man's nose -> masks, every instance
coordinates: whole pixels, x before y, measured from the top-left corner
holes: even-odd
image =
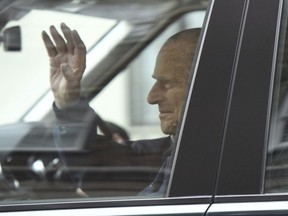
[[[161,101],[163,97],[163,93],[159,84],[156,82],[151,89],[147,97],[147,99],[148,103],[153,105],[154,104],[160,103],[158,102]]]

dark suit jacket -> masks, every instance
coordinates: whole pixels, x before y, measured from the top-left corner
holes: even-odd
[[[65,158],[65,163],[69,165],[81,162],[83,165],[83,160],[86,166],[126,166],[138,168],[151,167],[150,171],[143,175],[143,173],[138,177],[142,179],[146,179],[148,187],[139,189],[141,195],[158,194],[164,179],[163,173],[167,179],[168,174],[167,169],[166,159],[170,156],[171,151],[171,141],[170,137],[166,137],[150,140],[126,141],[124,145],[119,144],[112,141],[106,137],[97,134],[97,123],[98,117],[95,112],[91,109],[86,101],[80,101],[82,102],[64,111],[58,109],[53,105],[54,110],[57,120],[53,131],[54,143],[58,146],[73,145],[80,149],[89,151],[88,152],[94,156],[85,158],[78,157],[78,160]],[[86,162],[86,158],[92,158],[94,159]],[[162,186],[161,194],[165,193]],[[159,173],[161,174],[159,179]],[[157,179],[155,182],[155,176]],[[138,178],[134,176],[133,178]],[[164,161],[165,163],[163,168]]]

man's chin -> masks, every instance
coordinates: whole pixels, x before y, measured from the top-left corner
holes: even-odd
[[[170,124],[172,123],[168,124],[170,125],[165,124],[161,124],[161,129],[164,134],[169,135],[174,135],[176,134],[177,124],[175,123]]]

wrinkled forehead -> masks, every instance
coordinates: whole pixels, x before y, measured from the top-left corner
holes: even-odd
[[[184,64],[187,59],[188,61],[192,58],[193,59],[194,54],[197,43],[197,40],[194,38],[186,37],[181,38],[176,40],[175,39],[173,40],[171,39],[167,41],[166,42],[161,48],[159,54],[160,55],[170,55],[176,57],[181,57],[181,58]]]
[[[161,77],[165,77],[170,79],[174,79],[178,81],[186,80],[188,76],[191,69],[194,54],[195,46],[197,45],[190,43],[185,43],[185,41],[170,41],[163,46],[160,51],[157,57],[154,73],[154,78]]]

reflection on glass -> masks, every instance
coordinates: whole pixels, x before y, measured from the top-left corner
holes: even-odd
[[[188,83],[192,62],[200,32],[200,28],[204,18],[204,11],[178,16],[171,20],[164,18],[178,7],[182,7],[178,1],[172,2],[155,1],[150,3],[140,1],[124,5],[120,3],[111,4],[81,3],[51,3],[49,7],[36,1],[27,5],[20,1],[5,12],[6,14],[16,9],[21,12],[17,21],[11,19],[4,28],[18,24],[21,28],[22,52],[9,52],[2,50],[0,54],[5,59],[2,69],[2,93],[9,92],[9,97],[2,109],[0,121],[0,184],[0,198],[4,201],[49,199],[121,197],[131,198],[147,196],[164,197],[166,194],[174,153],[175,140]],[[132,14],[126,12],[128,6],[138,11]],[[48,27],[55,24],[56,29]],[[155,108],[146,107],[148,103]],[[103,8],[108,10],[103,15]],[[15,81],[15,73],[19,77]],[[182,31],[189,28],[194,30]],[[48,91],[51,85],[52,92]]]
[[[39,36],[42,30],[46,30],[52,23],[59,23],[59,20],[69,23],[73,29],[77,29],[83,36],[87,49],[91,49],[99,40],[117,24],[117,20],[93,17],[76,14],[70,14],[61,12],[41,10],[32,10],[19,20],[13,20],[7,23],[5,30],[11,26],[19,25],[21,29],[22,48],[21,52],[8,52],[3,49],[0,50],[0,58],[3,63],[1,67],[2,80],[1,81],[0,90],[1,94],[9,93],[9,97],[13,98],[17,98],[17,100],[7,100],[1,107],[1,111],[5,113],[0,119],[0,124],[8,124],[21,119],[35,102],[39,100],[47,91],[49,88],[49,80],[47,77],[47,73],[39,73],[39,70],[44,71],[49,71],[49,64],[46,56],[45,49]],[[51,100],[50,96],[49,104],[45,103],[38,111],[33,113],[37,117],[26,119],[30,121],[36,121],[43,117],[48,110],[47,107],[50,108]],[[25,91],[19,91],[18,89],[25,89]],[[16,86],[18,90],[14,90]],[[22,64],[21,68],[18,67]]]
[[[288,191],[288,122],[288,66],[287,62],[288,58],[287,33],[287,0],[284,5],[283,16],[281,23],[281,28],[279,40],[277,62],[278,62],[275,79],[274,92],[273,97],[271,125],[270,129],[268,150],[266,170],[265,187],[265,191],[268,193],[279,193]]]

